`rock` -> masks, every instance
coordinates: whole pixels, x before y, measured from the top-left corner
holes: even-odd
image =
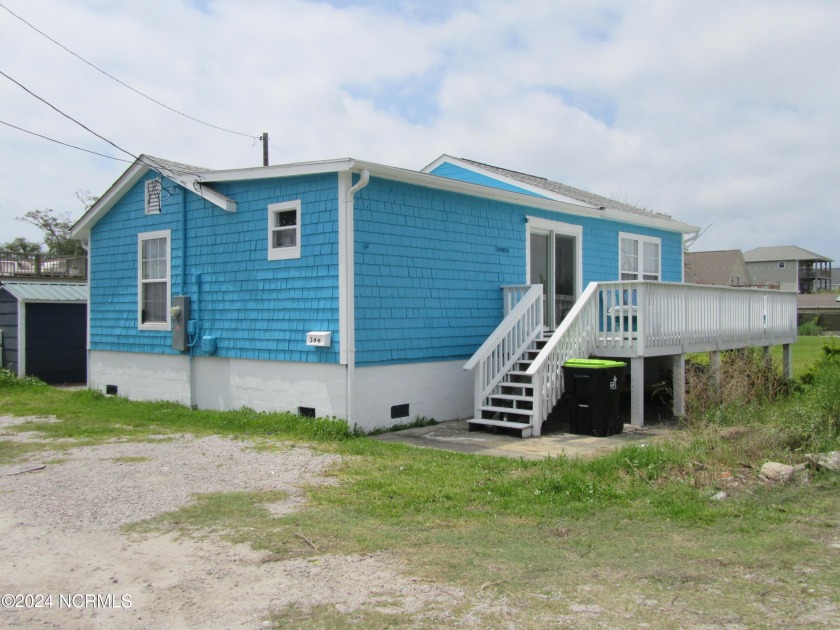
[[[806,454],[806,459],[817,469],[825,469],[836,473],[840,473],[840,451],[832,451],[827,453],[810,454]]]
[[[712,496],[711,499],[717,501],[722,500],[727,498],[727,493],[723,491],[721,491]]]
[[[796,469],[792,466],[776,462],[766,462],[762,467],[760,471],[760,476],[769,481],[774,482],[783,483],[791,480]]]

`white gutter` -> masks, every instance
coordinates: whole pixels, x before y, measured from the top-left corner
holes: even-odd
[[[343,255],[340,260],[344,275],[343,290],[343,317],[339,318],[344,324],[341,336],[341,340],[347,365],[346,386],[346,420],[351,431],[355,428],[354,405],[355,361],[355,291],[354,266],[355,262],[354,251],[354,196],[356,192],[366,186],[370,179],[370,171],[362,168],[359,181],[347,190],[343,200],[343,211],[339,221],[343,226],[342,250]],[[348,171],[339,174],[339,190],[343,190],[352,179],[352,171]],[[343,187],[341,177],[345,177]]]

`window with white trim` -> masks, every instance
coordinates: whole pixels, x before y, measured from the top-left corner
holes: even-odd
[[[138,327],[142,330],[170,330],[169,312],[170,304],[171,254],[171,234],[170,230],[138,234]]]
[[[161,197],[162,183],[160,179],[152,179],[145,182],[145,214],[160,214],[161,210]]]
[[[301,204],[300,200],[272,204],[268,205],[268,260],[277,260],[299,258],[301,253],[300,240],[300,218]]]
[[[658,281],[661,277],[661,240],[657,238],[625,233],[620,233],[620,280],[649,280]]]

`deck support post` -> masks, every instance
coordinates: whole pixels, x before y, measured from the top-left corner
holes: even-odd
[[[644,357],[635,357],[630,359],[631,369],[631,424],[634,426],[644,426]]]
[[[792,348],[792,344],[782,344],[782,357],[783,377],[788,380],[793,380]]]
[[[709,353],[709,365],[714,385],[718,390],[721,383],[721,356],[719,351],[713,351]]]
[[[771,350],[770,346],[763,346],[762,351],[763,356],[763,360],[765,368],[770,369],[772,366],[772,357]]]
[[[685,357],[684,353],[672,356],[672,381],[673,403],[673,416],[682,417],[686,415],[686,386]]]

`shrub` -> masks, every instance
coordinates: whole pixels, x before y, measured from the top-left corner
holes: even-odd
[[[717,384],[710,366],[690,361],[686,364],[687,409],[691,415],[703,414],[713,408],[744,404],[749,401],[772,401],[787,392],[787,385],[776,362],[760,348],[745,348],[721,353],[720,378]]]
[[[820,336],[825,332],[825,328],[819,324],[819,316],[817,316],[812,319],[804,322],[798,327],[798,336]]]

